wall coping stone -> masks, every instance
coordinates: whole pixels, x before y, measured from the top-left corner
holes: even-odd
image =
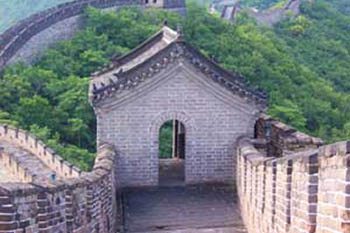
[[[117,6],[135,5],[140,6],[147,6],[140,0],[76,0],[69,2],[60,4],[32,15],[20,21],[16,24],[8,29],[0,35],[0,71],[4,68],[9,60],[13,57],[20,48],[34,36],[57,23],[66,19],[82,14],[85,8],[89,6],[100,8],[109,8]],[[177,1],[173,4],[169,4],[163,5],[167,9],[173,9],[184,8],[184,1]]]
[[[308,158],[317,154],[319,154],[322,156],[328,156],[323,152],[326,151],[331,155],[340,154],[344,155],[350,153],[350,141],[337,143],[329,145],[323,146],[317,149],[312,148],[303,150],[304,151],[292,152],[286,156],[280,157],[268,157],[257,149],[255,146],[255,140],[247,137],[243,137],[238,139],[237,143],[238,147],[241,152],[243,157],[250,163],[254,166],[258,166],[264,163],[271,165],[276,163],[281,164],[285,163],[289,161],[293,161],[302,158]]]
[[[7,125],[0,125],[0,141],[1,139],[14,144],[22,148],[23,149],[28,151],[37,156],[43,163],[54,171],[59,175],[64,176],[61,172],[65,170],[70,171],[70,177],[76,177],[81,174],[81,170],[75,166],[66,161],[61,157],[51,148],[47,146],[40,140],[35,136],[27,131]],[[60,171],[57,171],[54,167],[57,160],[60,164]],[[38,152],[43,153],[43,155],[38,154]],[[47,159],[43,159],[44,156]]]
[[[113,146],[104,144],[98,148],[97,156],[95,160],[95,164],[91,172],[85,172],[79,177],[74,177],[50,182],[44,181],[37,181],[34,183],[0,183],[0,195],[25,196],[33,194],[44,191],[47,192],[55,192],[69,188],[84,187],[98,182],[110,174],[113,170],[115,159],[115,150]],[[9,127],[8,126],[6,136],[11,130],[15,130],[17,132],[25,132],[28,137],[34,137],[27,132]],[[40,145],[46,148],[45,144],[39,141]],[[0,128],[0,138],[2,138],[1,132]],[[5,127],[0,125],[4,130]],[[6,139],[11,140],[11,137]],[[61,160],[63,160],[60,156]]]

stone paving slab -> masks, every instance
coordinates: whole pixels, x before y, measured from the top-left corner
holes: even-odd
[[[246,233],[244,226],[241,219],[235,195],[232,189],[227,186],[202,186],[192,187],[161,187],[154,189],[146,189],[124,190],[124,210],[125,228],[126,232],[139,233],[155,232],[160,233]]]
[[[242,229],[228,227],[230,228],[221,228],[203,229],[184,229],[180,230],[164,231],[157,231],[157,233],[247,233],[247,231],[245,229],[241,228]],[[153,233],[151,232],[143,232],[146,233]],[[152,232],[154,233],[154,231]]]

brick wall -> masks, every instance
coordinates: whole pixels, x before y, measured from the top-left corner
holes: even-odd
[[[349,164],[350,152],[350,142],[342,142],[321,147],[321,142],[317,139],[303,135],[299,140],[310,143],[304,143],[303,150],[297,147],[294,151],[283,142],[278,148],[289,148],[281,154],[272,155],[269,147],[273,138],[288,138],[290,133],[295,134],[295,131],[286,132],[282,130],[283,134],[275,137],[268,133],[269,138],[263,138],[261,134],[257,134],[258,139],[240,138],[237,142],[237,186],[243,218],[249,233],[350,233],[349,208],[350,187],[349,176],[350,168]],[[268,118],[264,117],[257,122],[263,123]],[[280,129],[285,128],[282,123]],[[265,142],[265,147],[261,145]]]
[[[0,71],[7,63],[23,46],[28,41],[34,36],[38,34],[44,30],[61,21],[81,14],[87,6],[91,6],[99,8],[106,8],[125,5],[138,4],[139,0],[75,0],[77,1],[68,2],[38,13],[31,16],[21,21],[14,26],[10,28],[0,35]],[[34,41],[33,43],[39,44],[35,47],[40,47],[40,41]],[[31,52],[36,53],[35,49]],[[45,40],[45,37],[40,39]],[[70,22],[73,24],[76,22]],[[67,32],[67,29],[63,30]]]
[[[52,44],[63,39],[69,39],[79,27],[79,15],[83,13],[84,9],[88,6],[92,6],[98,8],[112,8],[130,5],[142,5],[144,1],[138,0],[76,0],[74,1],[65,3],[33,15],[21,21],[14,26],[10,28],[0,35],[0,70],[2,70],[9,62],[24,61],[30,62],[37,57],[37,55]],[[176,11],[183,14],[185,10],[184,1],[178,0],[171,5],[164,5],[165,8]]]
[[[8,178],[6,180],[10,181],[10,180],[19,182],[28,183],[32,182],[35,179],[34,174],[32,174],[26,169],[20,165],[20,162],[12,158],[11,154],[5,153],[0,149],[0,167],[1,167]]]
[[[78,177],[81,173],[80,169],[65,161],[50,148],[49,148],[40,140],[26,131],[9,126],[5,125],[0,125],[0,139],[11,143],[16,145],[21,148],[28,151],[39,158],[42,162],[52,170],[56,172],[57,175],[62,177],[69,178]]]
[[[117,190],[115,184],[114,168],[115,154],[113,147],[104,145],[99,148],[99,150],[93,170],[88,173],[84,173],[81,177],[66,179],[63,181],[52,182],[51,184],[36,182],[35,184],[15,183],[4,183],[0,185],[0,233],[38,232],[56,233],[61,232],[94,232],[115,233],[120,227],[120,219],[117,215],[118,208],[116,199],[117,195]]]
[[[307,148],[317,148],[324,143],[322,140],[318,138],[312,137],[276,120],[264,114],[257,120],[255,127],[255,136],[256,138],[266,142],[267,156],[277,157],[281,157],[287,155],[292,152],[301,151],[305,150]]]
[[[185,61],[180,64],[174,64],[163,70],[134,89],[124,91],[116,97],[112,97],[106,102],[95,107],[97,119],[97,139],[98,143],[106,142],[111,144],[118,145],[118,161],[117,176],[121,186],[158,185],[158,150],[159,130],[163,123],[169,120],[176,119],[184,124],[186,134],[185,177],[186,183],[216,182],[228,182],[233,180],[235,157],[232,153],[235,149],[234,141],[241,135],[254,135],[254,124],[260,111],[253,103],[249,103],[224,88],[219,84],[204,76]]]

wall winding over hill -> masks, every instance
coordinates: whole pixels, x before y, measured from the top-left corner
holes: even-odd
[[[317,139],[301,134],[287,126],[273,120],[266,118],[257,123],[257,139],[241,138],[237,143],[237,185],[243,219],[249,232],[270,233],[350,233],[350,203],[349,199],[350,193],[350,142],[341,142],[323,147]],[[300,144],[301,147],[290,146]],[[280,148],[275,150],[270,148]]]
[[[72,178],[79,177],[82,172],[80,169],[65,161],[60,156],[55,153],[55,151],[48,147],[40,140],[28,132],[11,126],[4,125],[0,125],[0,140],[6,141],[11,143],[15,145],[24,150],[28,151],[39,158],[45,165],[57,174],[57,176],[64,178]],[[13,161],[13,166],[18,167],[14,165],[16,165],[16,161]],[[19,174],[12,174],[17,176]]]
[[[32,61],[36,54],[53,43],[63,39],[68,39],[76,30],[79,26],[78,15],[81,15],[87,6],[92,6],[98,8],[106,8],[117,7],[127,5],[140,5],[142,0],[76,0],[76,1],[65,3],[33,15],[23,20],[0,35],[0,70],[4,68],[13,57],[18,53],[20,49],[24,48],[13,61],[23,60],[26,61]],[[45,30],[50,28],[52,30]]]
[[[105,144],[99,147],[93,170],[87,173],[83,173],[78,177],[64,179],[47,183],[36,182],[28,183],[0,183],[0,232],[44,232],[48,233],[69,232],[92,232],[115,233],[121,225],[119,221],[121,221],[117,210],[121,207],[117,203],[117,189],[115,181],[114,171],[115,151],[113,147]],[[14,141],[24,139],[20,137]]]

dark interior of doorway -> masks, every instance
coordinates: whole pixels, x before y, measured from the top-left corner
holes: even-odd
[[[176,120],[170,120],[165,122],[160,129],[159,136],[159,186],[172,186],[183,185],[185,180],[185,127],[180,121]]]

